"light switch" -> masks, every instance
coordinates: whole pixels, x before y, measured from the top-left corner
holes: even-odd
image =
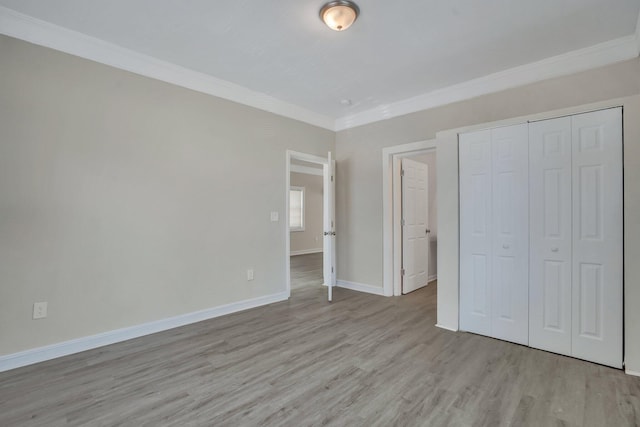
[[[272,222],[278,222],[279,220],[279,213],[276,211],[272,211],[270,217]]]

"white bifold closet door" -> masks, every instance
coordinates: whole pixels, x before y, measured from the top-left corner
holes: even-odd
[[[492,205],[492,179],[491,130],[462,134],[459,138],[460,210],[460,329],[491,336],[491,303],[492,259],[491,253],[493,236]]]
[[[530,171],[530,328],[529,338],[530,346],[567,355],[571,355],[572,313],[572,161],[571,116],[531,123],[529,127],[530,139],[529,147]]]
[[[528,138],[527,125],[523,124],[460,135],[460,251],[460,329],[523,344],[528,344],[528,236]]]
[[[623,253],[622,170],[622,110],[617,108],[538,122],[530,124],[530,170],[531,202],[530,225],[531,234],[530,317],[530,345],[536,347],[620,368],[622,364]]]

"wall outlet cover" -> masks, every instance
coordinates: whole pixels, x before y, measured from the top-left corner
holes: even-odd
[[[33,306],[33,319],[37,319],[46,318],[47,316],[48,303],[46,302],[35,302]]]

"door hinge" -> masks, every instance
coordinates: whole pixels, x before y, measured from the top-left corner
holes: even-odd
[[[401,275],[404,276],[405,274],[405,269],[403,269],[405,268],[401,269]]]
[[[335,272],[334,271],[334,267],[332,265],[331,269],[331,273]]]
[[[331,176],[331,182],[335,181],[334,180],[334,176],[332,174]]]
[[[405,226],[405,219],[402,219],[401,221],[401,225],[404,226]]]
[[[404,176],[405,174],[405,170],[403,169],[401,169],[401,176]]]

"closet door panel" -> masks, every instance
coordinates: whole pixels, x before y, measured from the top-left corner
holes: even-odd
[[[530,245],[530,283],[529,338],[530,346],[567,355],[571,355],[571,328],[572,320],[571,267],[572,251],[571,204],[572,181],[571,164],[571,117],[565,117],[556,119],[534,122],[529,125]]]
[[[528,221],[528,133],[526,124],[492,129],[492,211],[493,215],[492,264],[493,280],[491,289],[492,307],[492,336],[521,344],[528,344],[528,261],[529,244]]]
[[[460,174],[460,329],[485,335],[491,335],[491,295],[492,274],[491,255],[492,217],[491,207],[492,194],[491,179],[491,131],[481,131],[476,133],[461,134],[459,142]]]
[[[622,364],[623,251],[622,172],[622,110],[617,108],[572,116],[573,188],[573,283],[572,356],[620,368]]]

